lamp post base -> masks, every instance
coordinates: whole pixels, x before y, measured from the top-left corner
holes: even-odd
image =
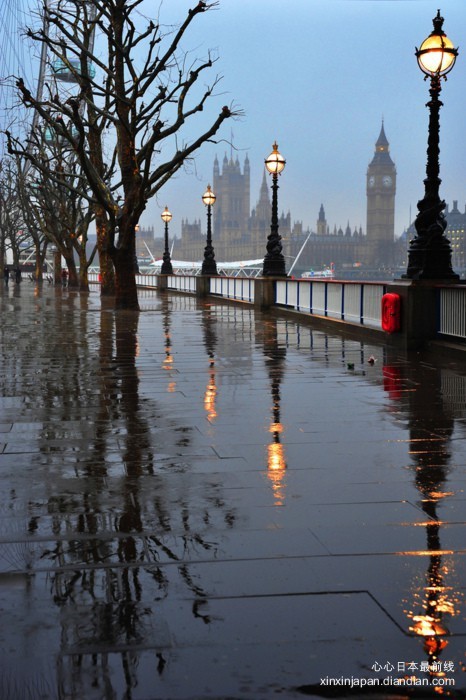
[[[262,276],[287,277],[285,265],[285,260],[282,255],[274,256],[274,257],[266,255],[264,259],[262,274]]]
[[[402,279],[422,280],[449,280],[454,282],[460,279],[459,275],[452,270],[451,259],[451,249],[450,244],[447,238],[443,237],[433,245],[428,242],[424,243],[419,237],[412,242],[409,252],[407,272],[402,277]]]
[[[217,269],[217,267],[215,261],[205,261],[204,259],[204,261],[201,268],[201,275],[215,276],[218,274]]]

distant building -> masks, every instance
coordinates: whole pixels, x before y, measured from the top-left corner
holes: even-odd
[[[456,271],[465,273],[466,267],[466,208],[462,214],[458,209],[458,203],[455,199],[453,202],[453,207],[450,211],[448,205],[445,210],[445,217],[447,221],[447,225],[446,234],[451,243],[452,253],[452,266]]]
[[[364,252],[364,262],[370,267],[378,268],[391,267],[394,262],[394,252],[395,232],[394,227],[396,180],[396,169],[389,153],[389,144],[385,134],[383,121],[381,130],[375,146],[375,154],[367,169],[366,182],[367,204],[366,233],[367,248]]]
[[[225,262],[230,261],[263,258],[265,254],[267,237],[270,232],[271,214],[271,205],[265,173],[265,168],[258,201],[254,209],[250,210],[250,168],[249,157],[245,158],[243,170],[241,168],[238,157],[228,159],[225,154],[221,169],[217,156],[214,161],[212,187],[216,200],[212,210],[213,228],[212,234],[216,260]],[[181,241],[177,247],[177,257],[188,260],[201,260],[206,242],[205,223],[201,225],[201,220],[193,222],[183,219],[181,229]],[[284,253],[289,254],[291,243],[290,239],[292,230],[290,213],[279,216],[279,231],[283,241]],[[293,225],[293,235],[302,234],[302,225],[298,222]]]
[[[396,169],[389,153],[389,145],[382,122],[380,133],[376,142],[374,155],[368,167],[366,177],[367,210],[366,219],[366,233],[364,234],[361,226],[352,230],[348,221],[344,230],[335,226],[331,234],[326,220],[324,208],[321,204],[316,226],[316,233],[311,233],[308,244],[300,259],[300,264],[315,269],[321,269],[333,263],[338,272],[348,274],[350,270],[360,270],[362,276],[367,269],[373,272],[391,269],[395,262],[395,234],[394,227],[396,180]]]
[[[368,166],[366,176],[367,209],[366,214],[366,230],[349,225],[330,228],[326,219],[324,205],[321,204],[314,230],[304,230],[301,222],[292,222],[290,213],[281,213],[279,220],[279,232],[288,269],[294,259],[302,249],[296,270],[310,269],[319,270],[334,264],[336,271],[346,277],[355,269],[361,278],[376,272],[389,277],[395,267],[406,265],[406,250],[410,239],[415,233],[413,224],[400,238],[395,239],[395,223],[396,167],[390,155],[389,143],[382,122],[373,157]],[[214,161],[212,186],[217,199],[213,209],[213,243],[217,261],[260,259],[265,255],[271,220],[270,184],[264,171],[258,199],[254,208],[250,209],[250,162],[247,156],[242,170],[238,159],[224,155],[221,168],[217,156]],[[448,223],[447,234],[451,240],[453,268],[464,272],[466,265],[466,213],[460,213],[455,201],[452,209],[445,212]],[[194,261],[202,259],[206,241],[205,220],[194,221],[182,220],[181,242],[177,247],[177,257]]]
[[[139,260],[150,257],[147,247],[156,256],[155,243],[155,239],[154,226],[145,228],[139,227],[136,231],[136,255]],[[163,251],[160,251],[160,258],[161,256]]]

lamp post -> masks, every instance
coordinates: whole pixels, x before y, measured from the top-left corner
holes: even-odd
[[[136,224],[134,228],[135,235],[134,236],[134,251],[133,262],[135,274],[139,274],[138,251],[137,239],[137,235],[139,232],[140,228],[139,224]]]
[[[273,145],[273,151],[264,162],[267,170],[272,176],[272,208],[271,229],[267,241],[267,252],[264,258],[262,276],[286,276],[285,261],[282,251],[281,238],[278,232],[279,227],[278,220],[278,176],[284,169],[286,162],[283,156],[279,153],[276,141]]]
[[[429,126],[426,173],[424,198],[417,203],[418,213],[415,221],[416,237],[411,241],[408,256],[408,264],[406,274],[402,277],[416,280],[425,279],[439,279],[451,281],[459,280],[459,276],[452,270],[450,242],[445,235],[447,223],[443,214],[445,203],[439,196],[439,188],[441,181],[439,177],[439,114],[442,103],[439,98],[441,90],[441,81],[453,67],[458,53],[451,41],[442,30],[443,20],[439,11],[433,21],[434,28],[432,32],[416,51],[416,55],[420,69],[425,75],[425,80],[430,79],[430,101],[426,104],[429,108]]]
[[[163,219],[165,225],[164,236],[164,245],[163,262],[161,268],[161,274],[173,274],[173,268],[172,266],[169,248],[168,229],[168,225],[172,218],[172,215],[167,206],[166,206],[164,210],[161,215],[162,221]]]
[[[204,259],[202,264],[201,273],[203,275],[217,275],[217,269],[214,250],[212,243],[211,218],[211,209],[216,200],[216,195],[212,192],[210,183],[202,197],[203,202],[207,208],[207,237],[206,246],[204,250]]]

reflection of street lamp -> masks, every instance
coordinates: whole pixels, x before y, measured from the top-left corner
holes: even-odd
[[[285,428],[281,422],[280,413],[281,402],[280,389],[285,368],[286,348],[279,346],[277,321],[273,320],[264,324],[263,331],[263,349],[270,381],[272,404],[272,419],[268,427],[273,439],[267,448],[267,475],[272,485],[273,492],[276,505],[283,505],[285,498],[285,488],[286,484],[285,477],[287,468],[284,447],[280,439]]]
[[[216,323],[212,315],[212,310],[210,306],[202,307],[202,323],[205,348],[209,359],[209,376],[204,395],[204,407],[207,414],[207,418],[212,424],[218,415],[216,406],[217,394],[216,374],[215,355],[217,342]]]
[[[172,218],[172,215],[167,206],[166,206],[164,210],[161,215],[161,217],[165,224],[164,239],[164,245],[163,262],[161,268],[161,274],[173,274],[173,269],[170,256],[169,248],[168,229],[168,225]]]
[[[209,379],[204,394],[204,407],[206,411],[208,420],[213,421],[217,416],[216,401],[217,393],[215,360],[212,356],[210,363]]]
[[[282,505],[284,501],[285,472],[287,467],[283,444],[281,442],[281,434],[283,431],[283,426],[280,420],[280,402],[279,383],[275,380],[272,384],[273,408],[273,420],[269,427],[269,431],[272,435],[272,441],[268,446],[267,450],[268,454],[267,462],[268,476],[272,484],[275,498],[276,505]]]
[[[174,359],[172,350],[171,331],[171,326],[170,322],[171,318],[170,300],[164,295],[162,298],[162,315],[165,340],[165,356],[161,367],[168,372],[170,380],[168,384],[167,391],[170,393],[174,392],[176,388],[176,382],[171,379],[177,375],[173,372],[174,368]]]
[[[262,275],[265,276],[286,276],[285,261],[282,251],[281,238],[278,232],[279,227],[278,222],[278,176],[284,169],[286,162],[284,158],[278,151],[278,146],[276,142],[273,145],[273,151],[264,162],[268,172],[272,174],[272,208],[271,229],[267,241],[267,252],[264,258]]]
[[[419,558],[419,562],[428,562],[425,578],[416,574],[409,598],[404,600],[404,611],[409,620],[409,631],[423,640],[423,647],[427,657],[426,668],[431,677],[444,675],[444,662],[440,662],[440,656],[448,644],[449,620],[460,613],[463,603],[461,589],[456,585],[454,561],[445,558],[455,553],[443,547],[441,541],[441,528],[445,523],[440,519],[438,509],[446,510],[445,498],[454,495],[447,487],[451,454],[450,443],[454,430],[454,418],[445,406],[444,382],[440,372],[434,373],[420,366],[407,364],[394,370],[393,366],[386,365],[384,369],[385,387],[392,401],[400,401],[407,382],[416,382],[416,390],[411,392],[404,407],[407,411],[406,416],[409,429],[409,453],[413,464],[414,484],[420,495],[419,505],[426,516],[425,521],[413,523],[418,527],[426,527],[426,547],[409,553]],[[435,410],[426,412],[426,405],[436,406]]]
[[[441,181],[439,177],[439,114],[442,103],[439,99],[441,88],[441,79],[453,68],[458,52],[442,30],[443,20],[439,11],[433,21],[434,30],[416,51],[416,55],[420,69],[425,75],[425,79],[430,78],[430,101],[426,104],[429,108],[429,127],[425,189],[424,198],[418,202],[418,213],[415,223],[417,235],[411,242],[409,251],[407,272],[403,277],[413,279],[445,279],[456,280],[460,277],[453,272],[451,261],[451,245],[445,234],[447,223],[443,214],[445,203],[439,196],[439,188]]]
[[[201,271],[201,274],[206,275],[217,275],[217,266],[216,266],[214,249],[212,245],[211,218],[211,208],[214,204],[216,200],[216,195],[212,192],[210,184],[208,185],[206,190],[202,197],[203,202],[207,208],[207,237],[206,246],[204,252],[204,258]]]

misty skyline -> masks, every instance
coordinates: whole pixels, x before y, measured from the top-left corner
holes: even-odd
[[[439,8],[445,20],[444,30],[459,50],[458,62],[442,87],[440,150],[441,195],[450,207],[455,199],[463,212],[466,202],[464,118],[466,73],[466,3],[462,0],[331,0],[256,0],[252,1],[220,0],[217,8],[198,16],[182,41],[188,64],[210,53],[217,59],[199,89],[203,89],[219,74],[223,78],[202,113],[186,124],[180,139],[190,141],[214,119],[225,103],[243,110],[243,117],[226,122],[217,136],[217,143],[205,144],[185,171],[180,171],[148,205],[140,221],[141,227],[154,226],[158,237],[164,232],[160,214],[167,204],[173,215],[170,234],[180,236],[182,219],[205,221],[206,212],[200,197],[211,180],[215,156],[222,163],[224,155],[238,157],[242,167],[247,154],[251,170],[251,209],[257,205],[265,162],[275,140],[288,163],[280,179],[279,210],[291,214],[292,221],[302,221],[304,228],[315,229],[320,205],[324,205],[328,225],[366,229],[366,173],[383,120],[397,174],[395,235],[399,237],[416,216],[418,199],[423,198],[428,130],[428,85],[418,67],[414,52],[432,30],[432,20]],[[179,0],[175,2],[144,0],[141,6],[141,26],[153,18],[166,33],[181,23],[196,0]],[[37,54],[16,42],[31,64],[19,72],[38,70]],[[22,0],[23,9],[36,7],[36,0]],[[19,18],[27,25],[34,20],[26,11]],[[4,27],[7,45],[13,34]]]
[[[383,122],[397,172],[395,235],[400,236],[417,214],[417,201],[423,197],[426,161],[429,87],[417,65],[414,51],[432,30],[439,3],[431,0],[294,0],[286,5],[278,0],[258,0],[246,4],[231,0],[221,0],[217,10],[204,14],[185,38],[185,48],[193,51],[192,55],[204,55],[211,48],[220,56],[212,71],[222,73],[222,95],[212,97],[204,114],[215,114],[221,105],[234,103],[244,110],[245,116],[224,126],[217,145],[208,143],[197,156],[191,174],[179,173],[149,205],[141,220],[141,226],[155,225],[157,236],[162,232],[160,214],[166,204],[172,212],[171,233],[180,236],[182,218],[205,220],[205,210],[200,197],[211,179],[215,155],[221,163],[225,153],[230,157],[232,135],[235,154],[242,166],[247,153],[251,168],[251,209],[257,204],[265,160],[275,139],[288,163],[279,181],[279,210],[291,213],[292,221],[302,221],[305,228],[315,229],[319,208],[323,204],[331,231],[336,226],[366,229],[366,173]],[[446,33],[460,50],[457,62],[442,90],[440,153],[442,183],[440,193],[450,207],[455,199],[463,212],[466,202],[465,153],[463,127],[465,102],[466,58],[461,47],[466,45],[466,5],[460,0],[448,0],[440,8]],[[181,0],[174,5],[162,3],[160,21],[178,22],[192,2]]]

